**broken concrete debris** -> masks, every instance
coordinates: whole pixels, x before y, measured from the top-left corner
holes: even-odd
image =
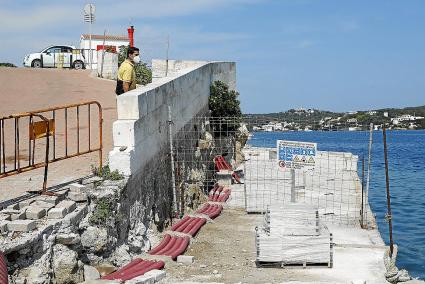
[[[7,228],[9,232],[28,232],[34,230],[36,227],[36,222],[32,220],[16,220],[12,221],[7,224]]]
[[[46,209],[38,207],[33,206],[29,206],[25,212],[26,219],[33,220],[37,220],[43,218],[46,214]]]
[[[67,212],[66,208],[53,208],[49,210],[48,214],[48,218],[51,219],[60,219],[64,217],[67,213]]]
[[[84,265],[84,280],[95,280],[100,278],[100,274],[99,272],[95,267],[87,265]]]
[[[66,245],[56,244],[53,248],[53,255],[52,268],[54,275],[56,283],[79,283],[83,281],[83,267],[80,267],[78,260],[78,253],[75,251],[68,248]]]
[[[73,233],[66,233],[68,234],[63,233],[61,234],[56,235],[56,243],[66,245],[72,245],[80,243],[80,241],[81,239],[79,234]]]
[[[108,243],[108,234],[106,229],[97,227],[90,226],[82,233],[81,238],[81,242],[82,246],[90,251],[96,252],[97,253],[102,251],[105,250]]]
[[[169,179],[165,174],[158,179],[158,174],[168,170],[169,164],[157,161],[158,167],[153,166],[141,174],[119,180],[105,180],[97,178],[90,182],[81,182],[84,184],[71,184],[57,191],[59,196],[41,196],[22,201],[16,206],[0,211],[1,221],[0,228],[2,233],[1,240],[9,245],[0,247],[10,260],[8,264],[12,283],[82,283],[96,283],[98,278],[111,273],[129,262],[141,253],[151,249],[150,239],[157,228],[161,230],[168,226],[168,206],[161,201],[168,197],[168,192],[161,189],[163,184],[169,184]],[[183,185],[188,189],[185,197],[190,208],[195,209],[206,200],[203,191],[207,173],[206,165],[199,163],[196,167],[184,169],[191,183]],[[155,282],[165,277],[165,271],[155,271],[146,277]],[[204,132],[209,147],[213,147],[215,142],[210,133]],[[193,257],[187,255],[182,261],[193,264]],[[12,233],[20,231],[17,238],[12,242]],[[208,153],[200,150],[201,156]],[[145,190],[154,186],[156,190]],[[12,217],[22,219],[12,221]],[[154,179],[156,184],[151,184]],[[212,160],[212,156],[207,159]]]

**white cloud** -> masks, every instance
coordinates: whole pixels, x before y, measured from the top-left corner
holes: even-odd
[[[83,22],[82,11],[87,0],[70,1],[60,5],[56,2],[42,0],[35,2],[22,2],[2,0],[4,4],[0,8],[0,36],[2,40],[0,47],[0,59],[14,62],[19,64],[26,53],[37,51],[50,44],[78,44],[80,34],[87,32],[87,27]],[[109,33],[116,34],[126,34],[126,27],[130,21],[142,23],[144,19],[163,18],[208,13],[215,13],[221,9],[227,9],[237,5],[248,5],[269,0],[158,0],[154,1],[146,0],[137,0],[120,1],[104,0],[96,4],[96,20],[94,32],[100,33],[99,28],[103,31],[103,27],[107,28]],[[199,44],[235,41],[245,36],[222,32],[205,32],[199,27],[185,27],[178,24],[170,27],[152,26],[143,24],[136,28],[136,39],[145,44],[148,38],[151,47],[155,48],[155,38],[160,41],[156,46],[164,49],[160,54],[165,54],[165,45],[167,35],[170,35],[172,42],[172,51],[177,50],[177,46],[183,43],[187,45],[193,43],[195,50]]]
[[[114,21],[124,20],[128,22],[135,19],[168,17],[175,16],[183,16],[201,13],[213,13],[223,8],[238,5],[252,4],[265,1],[263,0],[158,0],[154,1],[148,0],[135,0],[119,1],[105,0],[96,6],[96,19],[103,23]],[[9,9],[0,7],[0,33],[12,33],[33,31],[39,29],[53,29],[66,28],[83,22],[83,8],[86,1],[74,1],[70,3],[58,5],[47,1],[38,1],[28,5],[22,5],[16,4],[12,10],[9,3]]]

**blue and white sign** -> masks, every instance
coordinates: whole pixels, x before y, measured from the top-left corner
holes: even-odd
[[[308,168],[314,168],[316,159],[317,147],[317,143],[293,141],[277,140],[277,158],[279,162],[279,166],[283,168],[295,169]]]

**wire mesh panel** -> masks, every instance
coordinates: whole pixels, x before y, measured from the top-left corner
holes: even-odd
[[[239,126],[239,121],[233,118],[224,118],[196,117],[187,121],[182,118],[183,123],[176,119],[172,120],[170,130],[172,134],[174,165],[176,194],[182,214],[186,207],[195,208],[197,204],[193,203],[201,193],[207,193],[213,186],[216,182],[216,173],[218,170],[218,160],[219,158],[231,167],[237,167],[237,164],[241,164],[242,160],[237,158],[237,133]]]
[[[246,122],[250,130],[250,137],[244,150],[245,160],[246,211],[252,213],[263,213],[272,205],[282,205],[289,202],[305,203],[315,206],[318,210],[321,220],[336,224],[353,225],[365,224],[367,216],[371,216],[369,208],[359,175],[359,158],[357,154],[364,155],[367,151],[369,133],[364,131],[349,131],[345,130],[335,131],[309,131],[310,128],[320,129],[318,125],[314,125],[310,122],[304,122],[304,125],[308,125],[309,129],[300,129],[296,131],[277,129],[269,129],[270,124],[276,127],[276,123],[250,120]],[[308,168],[291,170],[280,166],[277,153],[277,140],[283,140],[307,142],[316,142],[318,149],[324,149],[329,151],[317,151],[314,168]]]
[[[276,144],[278,140],[317,142],[309,137],[298,137],[301,132],[276,130],[270,131],[264,125],[270,125],[269,121],[249,118],[215,118],[202,116],[186,120],[182,119],[183,123],[174,119],[171,124],[176,192],[180,206],[183,210],[187,207],[193,207],[193,196],[202,192],[207,193],[216,181],[216,173],[220,170],[217,163],[217,157],[222,157],[234,173],[231,204],[244,207],[248,213],[264,213],[270,205],[282,205],[289,202],[305,203],[312,205],[317,208],[321,219],[337,224],[356,225],[360,224],[363,210],[369,210],[363,194],[361,181],[358,172],[359,157],[343,148],[333,147],[328,147],[329,151],[317,151],[316,160],[314,168],[292,170],[279,166]],[[362,147],[367,151],[368,133],[364,132],[360,136]],[[310,122],[304,123],[312,128],[317,127]],[[239,176],[244,184],[238,184]],[[330,140],[337,145],[335,137]],[[317,148],[321,149],[320,141]],[[312,133],[307,130],[303,133]],[[326,131],[313,131],[317,133]],[[341,133],[342,137],[347,134]]]

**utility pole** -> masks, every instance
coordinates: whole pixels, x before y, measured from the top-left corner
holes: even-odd
[[[179,216],[179,209],[177,196],[176,185],[175,173],[174,156],[173,140],[173,136],[172,132],[173,128],[172,113],[171,106],[168,106],[168,113],[169,141],[170,153],[171,173],[171,178],[173,197],[173,208],[174,212],[173,217]]]
[[[103,78],[103,69],[104,63],[105,51],[106,47],[105,49],[106,32],[106,28],[104,31],[104,35],[102,49],[102,57],[101,68],[100,77]],[[99,65],[99,62],[98,63]]]
[[[92,62],[93,61],[92,54],[92,25],[95,19],[95,8],[94,4],[88,3],[90,4],[86,4],[84,8],[84,21],[88,23],[89,23],[89,61],[90,69],[93,69]]]
[[[166,68],[165,77],[169,76],[168,75],[169,58],[169,51],[170,39],[168,34],[167,37],[167,41],[166,56]]]
[[[368,154],[367,173],[366,187],[365,194],[365,201],[367,205],[368,203],[369,191],[370,177],[372,153],[373,133],[373,127],[374,127],[373,123],[370,124],[369,139]],[[368,227],[367,220],[367,209],[365,213],[366,223],[366,227]]]
[[[393,242],[392,227],[392,223],[391,202],[390,192],[389,177],[388,164],[387,149],[386,132],[385,123],[383,126],[383,134],[384,152],[385,166],[386,184],[387,204],[387,210],[386,218],[388,222],[389,226],[390,249],[390,256],[392,259],[393,251]]]

